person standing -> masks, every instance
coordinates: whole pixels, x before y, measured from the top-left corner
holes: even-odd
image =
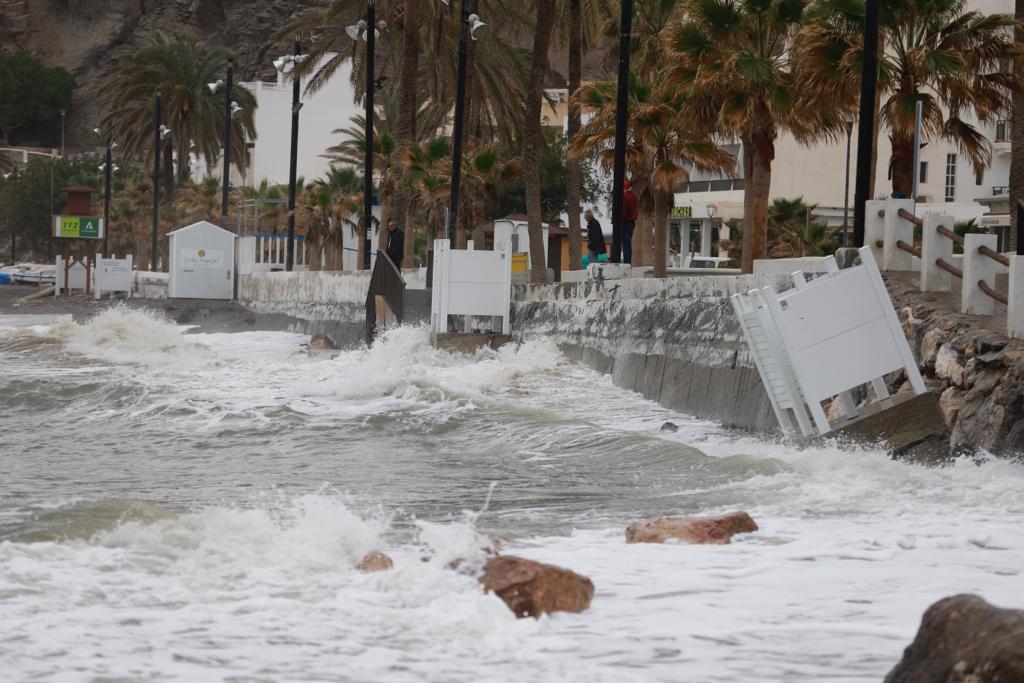
[[[400,269],[404,256],[404,232],[399,229],[396,222],[390,221],[388,224],[388,242],[385,251],[388,257],[396,267]]]
[[[638,198],[631,188],[631,182],[628,180],[624,180],[624,191],[622,203],[622,210],[621,221],[622,259],[624,263],[631,263],[632,259],[632,240],[638,215]]]
[[[600,255],[606,254],[606,245],[602,229],[600,224],[596,219],[592,211],[589,208],[584,215],[587,227],[588,247],[588,263],[598,263]]]

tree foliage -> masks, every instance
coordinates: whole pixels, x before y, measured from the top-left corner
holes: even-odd
[[[0,55],[0,142],[10,145],[12,132],[19,128],[39,123],[57,121],[62,111],[70,110],[74,77],[61,67],[46,67],[34,56],[27,52],[20,51],[8,56]]]

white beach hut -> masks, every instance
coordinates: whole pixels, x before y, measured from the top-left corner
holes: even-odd
[[[235,263],[235,234],[205,221],[201,221],[169,233],[169,285],[168,294],[170,298],[233,299]]]

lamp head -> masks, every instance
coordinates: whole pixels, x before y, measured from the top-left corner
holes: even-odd
[[[477,40],[476,32],[486,26],[487,24],[481,21],[480,17],[476,14],[470,14],[467,19],[469,28],[470,36],[473,40]]]

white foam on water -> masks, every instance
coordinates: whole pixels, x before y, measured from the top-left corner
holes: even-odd
[[[391,527],[389,512],[360,506],[330,490],[259,496],[248,505],[210,501],[175,519],[148,524],[130,521],[87,541],[0,545],[0,669],[24,680],[75,681],[114,678],[190,681],[239,679],[377,681],[878,681],[898,660],[929,604],[953,593],[974,592],[1001,606],[1022,608],[1024,464],[991,458],[962,459],[943,469],[898,463],[876,449],[804,448],[727,431],[667,410],[612,386],[610,379],[566,363],[553,346],[542,341],[466,356],[432,349],[424,328],[399,328],[371,348],[343,352],[334,359],[306,357],[299,334],[263,333],[189,335],[150,315],[114,311],[83,326],[60,328],[69,351],[146,390],[131,406],[112,408],[103,421],[146,416],[202,433],[229,417],[257,431],[270,410],[289,408],[313,426],[376,416],[425,414],[440,422],[487,408],[499,415],[537,416],[535,433],[520,439],[508,453],[548,473],[553,491],[572,493],[570,470],[602,464],[564,455],[588,440],[663,445],[659,458],[687,459],[696,474],[656,482],[665,506],[656,513],[749,511],[762,528],[726,546],[626,545],[623,532],[633,517],[589,526],[566,535],[515,539],[508,552],[565,566],[591,577],[598,588],[588,612],[517,621],[497,598],[483,594],[473,577],[447,568],[453,558],[479,564],[488,541],[475,528],[476,513],[448,510],[449,519],[415,520],[413,540]],[[383,549],[396,560],[393,571],[364,575],[353,568],[365,551]],[[678,444],[696,445],[709,457],[690,456]],[[387,453],[380,453],[380,477],[389,477]],[[680,426],[677,434],[658,431],[668,419]],[[479,489],[465,507],[479,506],[487,491]],[[280,478],[295,460],[281,458]],[[453,467],[452,485],[466,489]]]

